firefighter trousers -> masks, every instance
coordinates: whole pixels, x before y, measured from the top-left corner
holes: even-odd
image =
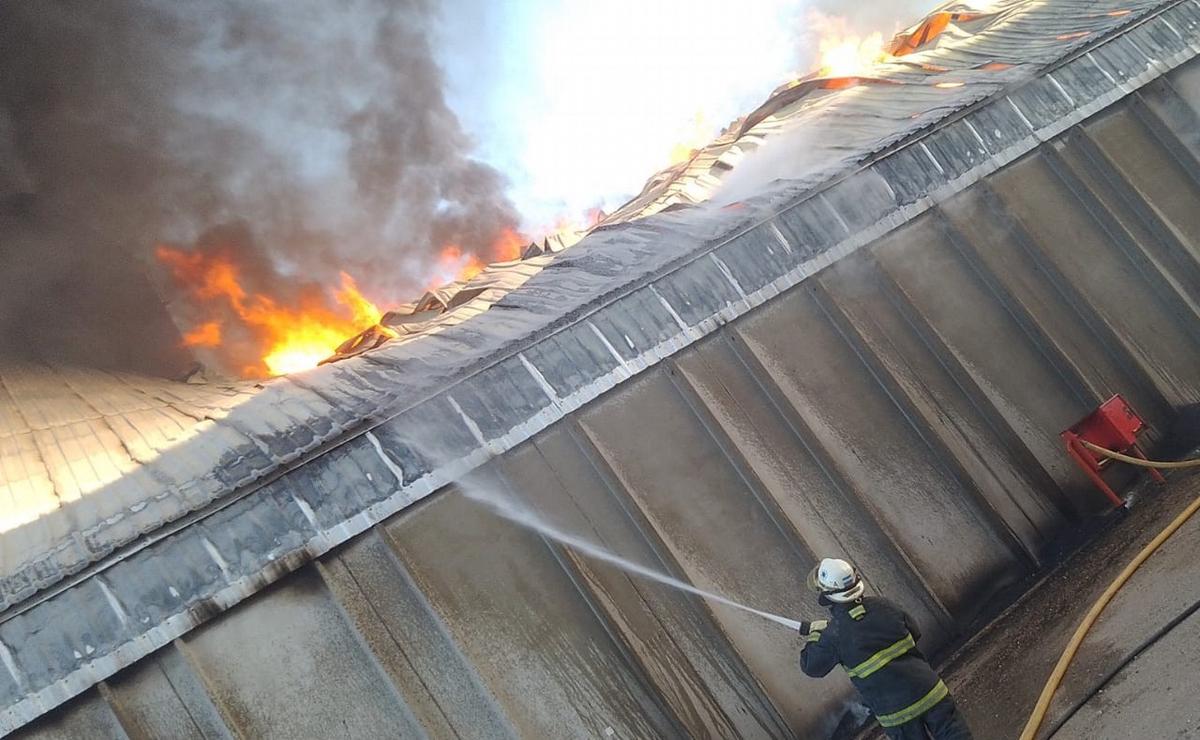
[[[885,729],[885,733],[890,740],[962,740],[972,740],[972,735],[963,717],[958,711],[953,699],[948,696],[918,718],[904,724]]]

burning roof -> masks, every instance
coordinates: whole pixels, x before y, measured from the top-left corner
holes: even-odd
[[[352,275],[342,272],[340,286],[324,286],[293,280],[287,295],[280,294],[280,281],[271,280],[272,290],[265,290],[260,276],[274,271],[237,262],[248,234],[235,235],[234,241],[208,235],[189,250],[159,245],[156,255],[189,305],[184,309],[184,345],[240,377],[271,377],[299,371],[374,349],[393,338],[437,326],[433,311],[451,312],[485,291],[471,283],[492,262],[491,273],[524,258],[562,251],[597,225],[616,225],[677,205],[707,201],[729,173],[755,149],[779,133],[771,124],[775,119],[794,119],[793,106],[822,92],[850,92],[866,84],[931,84],[944,90],[967,85],[959,79],[927,80],[951,72],[957,65],[932,64],[923,59],[947,38],[962,42],[999,24],[1021,3],[1010,2],[983,12],[962,4],[948,4],[886,43],[879,33],[863,38],[854,35],[843,20],[810,13],[809,21],[819,38],[818,70],[781,86],[759,108],[729,126],[716,141],[706,142],[704,121],[698,116],[693,130],[672,155],[672,166],[650,179],[643,193],[610,216],[591,214],[586,224],[560,224],[554,234],[532,243],[510,228],[503,229],[484,256],[450,243],[437,254],[435,277],[426,295],[409,304],[395,305],[363,296]],[[983,64],[994,77],[1012,65]],[[386,323],[377,304],[389,309]],[[486,305],[472,300],[475,310]]]
[[[1052,4],[1008,2],[959,30],[952,19],[918,50],[849,85],[828,85],[820,76],[780,90],[759,110],[686,162],[654,176],[644,191],[565,252],[548,242],[381,317],[375,328],[343,345],[345,360],[265,383],[184,384],[102,372],[39,368],[0,369],[0,496],[11,502],[0,540],[0,604],[20,609],[95,562],[130,562],[166,528],[194,527],[211,538],[252,525],[267,549],[215,571],[223,581],[202,594],[180,594],[164,610],[246,584],[238,579],[287,553],[319,553],[445,484],[499,451],[508,449],[622,381],[918,213],[937,192],[962,188],[1193,55],[1200,39],[1200,12],[1192,5],[1061,0]],[[289,486],[293,472],[365,461],[390,477],[369,486],[318,474],[314,497]],[[448,451],[448,462],[427,460],[420,451],[426,444]]]
[[[653,176],[638,197],[579,231],[566,230],[520,248],[515,241],[503,247],[508,260],[482,267],[465,279],[429,289],[418,300],[383,311],[359,292],[348,275],[335,292],[333,312],[328,296],[301,295],[293,309],[252,295],[221,248],[185,253],[163,246],[159,257],[204,300],[217,301],[270,343],[275,336],[299,340],[273,350],[246,374],[267,375],[324,360],[342,360],[361,355],[363,361],[262,384],[230,383],[214,386],[214,398],[238,398],[232,414],[257,414],[256,423],[231,422],[226,410],[169,413],[179,430],[208,429],[184,455],[221,467],[222,449],[234,449],[257,436],[256,427],[306,428],[305,439],[322,439],[363,422],[337,409],[359,407],[344,392],[370,397],[373,409],[391,408],[420,389],[434,389],[521,336],[528,321],[510,321],[515,309],[535,312],[539,326],[554,318],[582,287],[561,254],[588,230],[581,244],[600,273],[587,278],[588,290],[599,289],[598,279],[608,279],[611,289],[632,277],[628,253],[609,266],[602,255],[608,244],[627,241],[637,233],[637,223],[656,214],[674,230],[698,230],[697,239],[707,241],[782,198],[791,199],[911,137],[960,109],[995,95],[1156,7],[1150,2],[1107,6],[1003,0],[984,13],[956,4],[945,6],[891,42],[894,56],[846,79],[811,75],[781,87],[767,101],[689,159]],[[143,445],[140,432],[122,445],[146,452],[100,465],[112,435],[62,425],[22,426],[16,420],[44,416],[49,410],[18,409],[60,389],[115,386],[168,405],[178,402],[177,385],[103,372],[50,381],[46,390],[11,397],[4,419],[6,475],[0,490],[16,501],[7,517],[16,523],[65,511],[60,486],[40,489],[30,481],[56,479],[55,470],[71,470],[73,479],[97,481],[81,487],[81,498],[148,464],[157,466],[173,445]],[[295,439],[290,452],[241,456],[237,466],[253,473],[225,476],[202,499],[246,484],[309,446]],[[470,320],[496,305],[508,308],[491,323],[509,327],[485,342],[478,338]],[[971,128],[980,153],[1004,142],[1003,126]],[[185,338],[197,346],[225,338],[207,321],[200,321]],[[82,407],[90,393],[61,392],[49,409]],[[1017,113],[1032,122],[1057,113],[1057,102]],[[399,362],[405,367],[403,391],[379,374]],[[30,561],[30,556],[12,552],[3,564],[11,574]],[[190,463],[167,477],[191,479],[206,467]],[[171,518],[192,505],[179,501],[149,523]],[[95,413],[55,412],[46,419],[95,419]],[[554,272],[528,294],[518,289],[545,270]],[[145,529],[139,526],[109,540],[123,541]],[[55,428],[71,436],[72,446],[63,448]],[[269,416],[258,413],[264,402],[272,406]],[[337,389],[348,378],[355,391]],[[716,201],[701,211],[696,205]]]
[[[407,336],[442,326],[441,316],[469,304],[465,314],[476,314],[504,294],[496,285],[518,286],[547,262],[538,259],[518,268],[518,262],[568,248],[593,229],[611,227],[674,208],[698,204],[716,197],[728,180],[732,182],[726,202],[750,194],[768,180],[802,178],[802,182],[816,182],[895,141],[894,121],[909,121],[900,130],[914,130],[938,120],[950,110],[980,100],[1032,75],[1037,69],[1129,19],[1134,9],[1126,7],[1085,15],[1072,21],[1074,31],[1062,32],[1062,24],[1054,22],[1056,9],[1020,0],[1005,0],[987,5],[949,2],[886,42],[878,35],[859,38],[835,27],[822,35],[819,69],[782,85],[760,106],[726,128],[720,136],[703,146],[685,145],[673,164],[650,178],[642,192],[609,215],[600,214],[580,229],[566,229],[514,252],[509,261],[488,266],[471,262],[462,279],[430,290],[415,303],[392,308],[384,320],[345,342],[322,362],[336,361],[376,348],[395,336]],[[768,174],[734,178],[732,174],[757,152],[778,140],[796,139],[805,137],[803,159]],[[850,116],[865,122],[857,130],[843,125]],[[812,140],[813,130],[823,135]],[[1019,38],[1020,53],[1013,52]]]

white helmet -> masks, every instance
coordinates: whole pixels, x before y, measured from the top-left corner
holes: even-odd
[[[822,594],[831,601],[838,603],[852,602],[862,597],[865,588],[861,577],[851,564],[844,560],[832,558],[824,558],[810,573],[808,579],[810,588]]]

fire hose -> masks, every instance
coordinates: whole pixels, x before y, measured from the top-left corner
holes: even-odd
[[[1141,467],[1163,469],[1182,469],[1196,467],[1200,467],[1200,458],[1196,459],[1180,461],[1151,461],[1130,456],[1101,447],[1085,440],[1080,440],[1081,445],[1096,453],[1117,461]]]
[[[1110,584],[1090,609],[1076,630],[1054,668],[1038,699],[1033,711],[1020,736],[1020,740],[1034,740],[1051,702],[1070,664],[1084,639],[1102,612],[1138,568],[1169,538],[1200,509],[1200,498],[1197,498],[1143,548]],[[1083,443],[1089,450],[1114,460],[1144,467],[1173,469],[1200,467],[1200,459],[1172,462],[1149,461],[1124,455],[1084,441]]]

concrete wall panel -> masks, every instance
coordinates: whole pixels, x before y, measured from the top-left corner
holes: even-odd
[[[765,738],[788,736],[790,731],[714,618],[709,606],[702,599],[578,555],[565,547],[566,558],[593,597],[592,601],[633,655],[690,736]],[[555,526],[655,570],[687,578],[637,511],[629,509],[613,492],[609,484],[567,423],[554,427],[506,458],[503,468],[512,492]]]
[[[677,735],[680,729],[651,691],[637,667],[630,662],[542,538],[497,516],[451,489],[386,523],[386,531],[403,564],[445,624],[454,641],[476,670],[521,737],[609,737],[656,737]]]
[[[93,689],[8,736],[16,740],[127,740],[130,736],[126,733],[115,714],[97,689]]]
[[[1021,226],[985,188],[977,186],[942,204],[941,213],[958,237],[955,243],[962,255],[977,266],[976,273],[991,280],[993,292],[1002,293],[1015,319],[1020,319],[1035,339],[1046,363],[1054,367],[1079,403],[1096,403],[1116,393],[1122,393],[1151,424],[1162,427],[1170,420],[1171,408],[1146,371],[1109,332],[1107,326],[1085,306],[1073,301],[1073,288],[1053,279],[1031,255]],[[1033,448],[1048,469],[1065,464],[1058,449]]]
[[[806,423],[843,476],[851,481],[877,519],[884,523],[937,596],[956,618],[967,619],[1006,577],[1021,570],[1005,538],[993,531],[988,518],[917,434],[904,415],[819,308],[809,289],[802,287],[769,304],[737,326],[749,350]]]
[[[285,582],[254,597],[252,608],[229,611],[191,633],[183,642],[185,655],[200,675],[233,733],[255,738],[287,738],[328,736],[367,738],[383,736],[422,737],[424,732],[359,638],[315,570],[310,567],[295,574]]]
[[[925,588],[888,534],[861,503],[850,483],[822,461],[821,453],[800,420],[791,415],[771,397],[738,354],[736,334],[721,332],[698,345],[678,358],[679,369],[723,433],[727,435],[761,487],[770,495],[809,550],[819,556],[844,555],[860,566],[873,589],[903,605],[923,627],[930,648],[947,639],[952,625],[944,609]]]
[[[1200,366],[1200,338],[1179,323],[1179,319],[1159,294],[1162,288],[1146,282],[1055,175],[1044,157],[1034,154],[997,174],[990,182],[1048,260],[1085,296],[1092,309],[1116,334],[1154,380],[1157,388],[1174,404],[1186,404],[1200,399],[1200,391],[1195,380],[1195,368]]]
[[[938,342],[1024,442],[1062,489],[1070,492],[1074,511],[1090,511],[1093,497],[1084,487],[1076,469],[1064,455],[1057,433],[1087,413],[1091,406],[1075,397],[1065,379],[1047,362],[1044,354],[1003,305],[988,291],[932,219],[922,219],[881,240],[874,252],[881,267]],[[1037,516],[1047,526],[1046,511]],[[956,285],[955,291],[944,290],[947,283]]]
[[[1083,129],[1103,154],[1107,162],[1117,170],[1129,189],[1170,231],[1179,249],[1176,259],[1162,261],[1173,271],[1189,271],[1183,284],[1193,301],[1200,300],[1200,291],[1196,290],[1195,271],[1200,261],[1200,209],[1195,208],[1200,199],[1200,187],[1182,162],[1165,149],[1129,109],[1118,109],[1091,122]]]
[[[692,583],[754,607],[798,619],[820,617],[822,611],[805,592],[804,580],[815,558],[768,513],[664,372],[657,369],[628,383],[606,403],[584,411],[580,423],[632,501],[636,503]],[[717,604],[712,611],[792,728],[803,737],[827,721],[828,700],[844,694],[843,680],[816,682],[801,675],[797,667],[799,645],[778,624]]]
[[[1143,104],[1162,124],[1179,144],[1176,155],[1185,155],[1200,162],[1200,66],[1189,64],[1178,68],[1171,74],[1157,80],[1141,90],[1136,99]]]
[[[121,672],[103,684],[101,695],[105,697],[128,735],[135,740],[165,738],[216,740],[233,737],[213,703],[199,677],[173,644],[159,651],[151,657]]]
[[[399,689],[417,720],[431,737],[494,739],[514,734],[495,701],[400,563],[381,530],[373,530],[322,561],[321,575],[392,682]]]
[[[926,274],[944,279],[972,280],[934,224],[925,219],[917,228],[905,229],[879,245],[876,256],[894,278],[918,277],[915,283],[905,279],[898,288],[878,270],[874,259],[846,259],[823,274],[820,283],[864,346],[877,359],[880,373],[888,376],[896,390],[951,459],[955,460],[985,502],[996,514],[997,524],[1011,530],[1029,556],[1036,559],[1065,523],[1061,490],[1029,450],[1035,442],[1057,451],[1056,438],[1047,434],[1030,441],[1011,428],[992,397],[999,390],[982,380],[984,364],[1012,360],[1017,369],[1023,365],[1055,388],[1057,377],[1017,327],[1008,327],[1018,344],[1015,352],[998,353],[977,340],[979,325],[954,314],[934,313],[931,308],[947,308],[910,294],[922,287],[936,287],[936,280],[926,280]],[[1001,307],[981,289],[972,295],[984,310],[971,314],[975,322],[1012,321]],[[1037,386],[1023,388],[1004,378],[1010,392],[1019,391],[1024,400],[1037,393]]]
[[[1176,69],[1166,78],[1173,89],[1188,105],[1196,114],[1200,116],[1200,65],[1194,64],[1186,64]]]
[[[1184,324],[1200,323],[1200,262],[1196,259],[1193,242],[1160,210],[1150,205],[1137,185],[1128,180],[1117,165],[1093,139],[1081,131],[1053,147],[1067,178],[1077,179],[1077,184],[1097,206],[1097,213],[1108,222],[1108,227],[1125,246],[1125,252],[1137,269],[1152,282],[1170,289],[1164,298],[1168,299]],[[1168,171],[1175,163],[1151,141],[1138,122],[1130,118],[1127,122],[1132,135],[1142,147],[1166,160],[1156,163]],[[1165,179],[1172,180],[1169,171]]]

